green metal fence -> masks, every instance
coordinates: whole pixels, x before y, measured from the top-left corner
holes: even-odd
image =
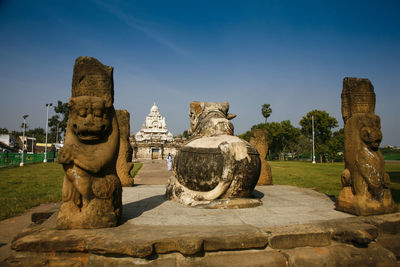
[[[0,167],[13,166],[17,166],[20,164],[21,160],[21,153],[0,153]],[[36,154],[28,154],[24,153],[24,164],[35,163],[43,162],[44,158],[44,153]],[[47,159],[48,161],[52,161],[57,158],[57,152],[51,151],[47,153]]]

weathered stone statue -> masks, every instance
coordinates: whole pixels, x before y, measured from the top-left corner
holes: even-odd
[[[227,135],[233,135],[234,129],[233,124],[229,121],[237,116],[233,114],[228,114],[229,106],[228,102],[221,103],[207,102],[200,102],[194,101],[190,103],[190,125],[189,134],[191,138],[196,137],[208,136]]]
[[[379,148],[382,138],[382,134],[380,128],[380,117],[374,114],[375,106],[375,95],[373,86],[368,79],[345,78],[343,82],[342,101],[342,113],[344,122],[345,140],[345,169],[342,174],[342,183],[343,187],[336,204],[336,209],[358,215],[371,215],[395,212],[397,208],[392,198],[390,190],[388,187],[390,180],[389,176],[384,169],[384,160]]]
[[[60,209],[57,221],[57,229],[85,228],[99,228],[117,226],[122,214],[122,188],[116,172],[116,163],[118,154],[120,138],[117,120],[113,104],[114,97],[113,84],[113,68],[102,64],[96,59],[88,57],[80,57],[75,60],[72,85],[72,95],[68,105],[70,109],[64,147],[59,152],[58,161],[63,164],[65,172],[62,193],[63,204]]]
[[[272,175],[271,168],[266,159],[266,157],[268,153],[268,142],[267,138],[268,134],[266,130],[260,129],[255,129],[251,131],[250,145],[251,144],[252,145],[256,148],[260,155],[261,165],[261,170],[259,179],[257,185],[272,185]]]
[[[133,167],[132,159],[132,155],[133,151],[129,141],[130,133],[130,115],[128,111],[124,110],[116,110],[116,114],[119,128],[120,135],[120,139],[119,152],[117,162],[117,174],[121,182],[122,186],[132,186],[134,183],[134,179],[131,177],[130,172]]]
[[[173,177],[171,177],[167,187],[166,196],[170,199],[174,199],[183,204],[191,206],[202,205],[206,205],[217,199],[228,199],[249,197],[256,186],[260,171],[260,161],[259,154],[255,148],[248,143],[233,135],[233,125],[229,120],[236,116],[232,114],[228,114],[229,105],[227,102],[223,103],[203,102],[191,102],[190,107],[190,120],[191,124],[189,132],[191,139],[180,149],[175,157],[173,167]]]

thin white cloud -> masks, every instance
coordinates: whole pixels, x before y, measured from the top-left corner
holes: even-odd
[[[121,10],[112,5],[105,3],[100,0],[90,0],[94,3],[101,7],[105,10],[118,18],[127,25],[132,28],[143,33],[152,39],[168,48],[177,54],[184,57],[188,56],[188,52],[183,49],[160,34],[150,27],[150,23],[143,20],[140,20],[132,16],[125,13]]]

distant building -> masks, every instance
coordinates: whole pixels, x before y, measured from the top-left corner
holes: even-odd
[[[175,142],[172,134],[168,131],[165,119],[165,117],[162,117],[155,102],[154,105],[151,107],[149,115],[146,117],[141,129],[135,136],[131,135],[130,141],[133,149],[133,159],[163,159],[170,153],[173,157],[176,153],[177,149],[179,149],[181,145],[181,142]]]
[[[46,145],[46,143],[38,143],[36,144],[35,153],[44,153]],[[48,152],[51,151],[55,150],[54,144],[50,143],[47,143],[47,150]]]
[[[0,142],[1,142],[6,145],[9,146],[10,146],[11,140],[11,138],[9,134],[0,134]]]
[[[0,152],[18,152],[18,149],[14,147],[13,148],[13,144],[11,140],[11,135],[9,134],[1,134],[0,137]]]
[[[23,148],[26,153],[33,153],[35,152],[36,144],[36,138],[24,136],[19,136],[18,141],[17,139],[18,144],[18,148],[19,146],[22,150],[22,144],[24,144],[24,148]]]

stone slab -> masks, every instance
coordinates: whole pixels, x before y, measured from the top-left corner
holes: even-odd
[[[378,228],[380,232],[389,234],[393,234],[400,233],[400,212],[397,212],[397,213],[381,215],[380,216],[376,216],[360,217],[360,218],[363,222],[368,223],[374,225]]]
[[[394,253],[398,260],[400,260],[400,233],[392,235],[390,234],[381,234],[377,239],[377,243],[381,244],[380,245]]]
[[[288,256],[289,261],[289,266],[303,267],[324,266],[347,266],[351,267],[358,266],[390,266],[397,267],[396,257],[390,251],[375,243],[365,248],[358,248],[350,245],[342,244],[336,244],[331,246],[311,248],[309,247],[303,247],[282,251],[284,253]]]
[[[12,266],[86,266],[90,267],[93,266],[97,267],[106,266],[149,266],[153,267],[162,266],[169,266],[190,267],[194,266],[221,267],[241,266],[245,267],[264,266],[287,267],[287,258],[281,253],[276,251],[266,250],[248,250],[244,251],[231,251],[209,252],[192,257],[186,257],[177,252],[158,256],[153,258],[147,259],[128,257],[117,257],[112,255],[108,255],[73,253],[67,253],[60,255],[48,254],[44,253],[40,255],[36,255],[32,253],[22,253],[6,262]]]
[[[40,226],[35,227],[24,234],[20,234],[12,244],[13,250],[22,251],[59,252],[59,253],[74,252],[88,252],[100,254],[111,254],[143,258],[149,257],[153,254],[162,254],[177,251],[184,255],[194,255],[203,251],[234,250],[239,249],[262,248],[266,247],[269,235],[252,226],[240,225],[225,227],[227,226],[138,226],[132,227],[132,225],[127,224],[114,228],[106,228],[93,230],[89,229],[55,230],[55,223],[50,223],[44,227]],[[53,218],[48,219],[55,221],[56,213]]]
[[[185,206],[173,201],[167,201],[164,196],[165,190],[165,186],[159,185],[145,185],[128,188],[123,188],[123,219],[124,223],[136,225],[251,225],[257,227],[264,227],[281,226],[295,224],[302,224],[327,220],[353,217],[355,216],[334,210],[334,202],[328,197],[311,189],[299,188],[291,186],[278,185],[268,186],[257,186],[255,193],[257,197],[261,197],[263,205],[256,207],[240,209],[200,209]]]

